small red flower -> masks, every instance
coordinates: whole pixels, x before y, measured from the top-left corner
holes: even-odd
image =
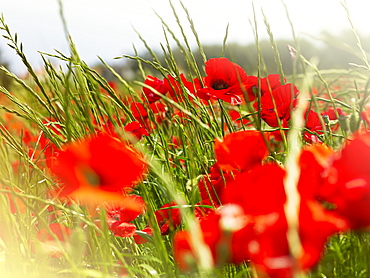
[[[167,108],[163,103],[159,102],[155,102],[145,106],[141,103],[137,102],[132,102],[134,103],[131,103],[130,107],[132,114],[139,123],[148,130],[151,130],[152,126],[156,126],[149,119],[149,114],[147,113],[153,113],[154,116],[157,123],[161,123],[165,116],[165,111],[166,113]]]
[[[285,84],[281,84],[281,79],[279,74],[272,74],[260,79],[256,76],[248,76],[247,81],[245,84],[249,94],[257,95],[259,90],[261,96],[267,93],[269,93],[280,86],[284,85]],[[286,81],[285,78],[284,81]]]
[[[304,252],[302,258],[300,258],[300,262],[303,269],[309,269],[315,266],[319,261],[328,238],[335,233],[348,230],[348,221],[339,215],[334,211],[324,209],[323,206],[314,200],[302,200],[300,211],[300,236]]]
[[[108,219],[115,221],[129,222],[133,221],[143,212],[144,208],[144,201],[141,196],[132,195],[128,196],[126,204],[122,204],[113,202],[106,202],[105,205],[106,213],[108,217]],[[133,206],[130,203],[136,204]]]
[[[137,121],[133,121],[125,126],[124,129],[127,132],[132,133],[139,141],[142,137],[143,136],[149,136],[149,134],[147,130],[138,122]]]
[[[146,78],[146,81],[145,79],[144,84],[149,86],[151,87],[159,93],[163,95],[164,95],[168,92],[168,88],[164,81],[152,76],[148,75]],[[149,103],[151,103],[155,102],[161,98],[161,96],[157,94],[156,95],[153,91],[146,87],[143,87],[143,91]]]
[[[202,176],[198,183],[198,186],[202,203],[207,202],[214,206],[218,206],[221,205],[220,200],[221,193],[226,184],[227,181],[233,179],[232,175],[226,172],[222,172],[217,165],[211,166],[210,173]]]
[[[295,86],[291,84],[285,84],[277,87],[271,91],[267,91],[262,95],[260,100],[261,110],[261,117],[266,123],[272,127],[279,127],[278,118],[283,125],[290,119],[291,115],[291,110],[295,108],[297,104],[297,96],[299,92]],[[258,110],[258,103],[254,103],[254,107]]]
[[[114,236],[119,237],[129,237],[134,236],[136,232],[136,228],[135,224],[122,221],[115,221],[109,220],[107,221],[108,225],[108,229],[113,232]]]
[[[341,116],[345,116],[347,115],[341,108],[337,107],[336,110],[333,107],[330,107],[330,108],[322,112],[321,115],[327,115],[330,121],[331,120],[337,120],[338,118],[335,112],[336,111],[337,111],[337,113],[339,117]]]
[[[232,120],[236,125],[239,128],[246,125],[251,124],[249,120],[245,118],[242,118],[241,114],[237,111],[235,110],[229,110],[228,112]]]
[[[163,205],[160,209],[158,209],[155,213],[156,219],[162,235],[165,235],[169,233],[169,231],[176,229],[181,223],[181,216],[179,208],[171,208],[169,207],[174,207],[178,205],[174,202]]]
[[[134,240],[136,244],[143,244],[148,242],[148,241],[144,236],[150,237],[154,234],[153,233],[152,229],[148,226],[143,229],[139,231],[136,232],[134,236]],[[139,232],[141,233],[139,234],[138,232]]]
[[[322,125],[321,124],[318,114],[312,110],[309,110],[306,114],[306,120],[305,127],[309,130],[318,134],[322,134],[324,129]],[[310,132],[305,131],[304,133],[304,137],[307,142],[312,143],[316,143],[320,142],[319,138],[314,134],[308,133]]]
[[[167,75],[167,77],[164,81],[168,91],[171,96],[172,99],[177,102],[183,102],[185,99],[185,94],[190,101],[195,97],[195,90],[200,87],[200,83],[196,78],[194,82],[192,82],[188,81],[184,75],[185,74],[180,74],[180,80],[176,77],[170,76],[172,75]]]
[[[159,229],[162,235],[167,235],[170,231],[174,231],[181,223],[181,214],[179,208],[175,207],[178,205],[174,202],[172,202],[164,205],[155,211],[155,215]],[[151,227],[148,226],[141,230],[139,235],[137,232],[134,236],[135,243],[139,244],[148,242],[145,236],[153,236],[153,231]],[[144,234],[144,237],[140,235]]]
[[[368,127],[367,126],[368,130],[370,126],[370,103],[368,103],[367,105],[366,103],[365,110],[361,112],[361,117],[366,123]]]
[[[135,118],[137,121],[142,122],[146,119],[148,118],[148,112],[147,110],[142,103],[138,102],[134,102],[132,103],[131,103],[130,107],[132,114]]]

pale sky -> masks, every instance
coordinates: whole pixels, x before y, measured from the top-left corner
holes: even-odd
[[[175,20],[168,0],[62,0],[66,19],[69,30],[81,56],[89,65],[93,65],[97,60],[96,56],[100,56],[109,63],[114,57],[132,53],[133,43],[139,51],[143,51],[143,45],[134,31],[134,27],[148,43],[152,47],[158,50],[160,43],[165,44],[161,23],[155,12],[159,14],[180,39],[181,35]],[[56,49],[68,54],[68,49],[59,14],[58,0],[1,0],[0,11],[5,17],[5,21],[13,33],[18,33],[18,37],[23,43],[25,53],[35,68],[40,67],[42,63],[38,51],[52,53]],[[250,43],[254,41],[253,29],[250,24],[253,19],[252,0],[183,0],[194,23],[202,44],[217,43],[222,43],[224,37],[227,24],[230,24],[228,42]],[[318,36],[323,29],[337,34],[350,27],[345,10],[342,6],[340,0],[285,0],[290,17],[299,36],[304,37],[304,32],[313,36]],[[261,8],[269,22],[275,38],[292,38],[291,29],[288,22],[283,4],[280,0],[255,0],[254,4],[258,21],[259,34],[261,38],[267,38]],[[369,14],[370,2],[359,0],[346,0],[355,27],[360,33],[369,34],[370,19]],[[12,50],[6,46],[6,40],[0,37],[0,48],[1,58],[12,63],[11,70],[19,74],[24,70],[19,58],[15,57]],[[172,0],[175,6],[190,42],[194,45],[194,40],[185,14],[178,0]]]

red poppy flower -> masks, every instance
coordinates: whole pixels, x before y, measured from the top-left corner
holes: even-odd
[[[207,75],[204,79],[205,88],[200,89],[197,91],[198,97],[204,100],[217,99],[221,99],[233,105],[242,104],[242,98],[240,97],[246,90],[244,85],[247,81],[247,76],[244,70],[238,65],[230,61],[226,58],[214,58],[208,60],[205,64],[205,70]],[[255,99],[254,94],[248,94],[250,102]]]
[[[136,102],[132,102],[134,103],[131,103],[130,107],[132,114],[139,123],[148,130],[151,130],[152,127],[155,127],[154,123],[149,120],[149,113],[151,112],[155,116],[155,120],[157,123],[161,123],[165,117],[165,113],[167,109],[167,108],[164,104],[160,102],[156,102],[149,104],[149,106],[145,105],[145,107],[142,103]]]
[[[126,204],[122,204],[113,202],[106,202],[105,204],[105,208],[108,219],[115,221],[129,222],[133,221],[143,212],[144,208],[144,201],[141,196],[134,195],[130,195],[128,199]],[[136,204],[136,206],[129,205],[129,201]]]
[[[330,165],[332,161],[333,150],[327,146],[323,144],[311,144],[313,145],[308,145],[303,148],[300,156],[299,163],[301,171],[298,187],[300,193],[302,197],[309,198],[319,198],[320,194],[321,187],[323,183],[323,175],[326,170]]]
[[[108,228],[116,237],[130,237],[135,235],[136,233],[136,228],[135,224],[122,221],[117,221],[107,220]]]
[[[221,193],[226,184],[227,181],[233,179],[232,175],[226,172],[222,172],[216,164],[210,168],[210,174],[206,174],[198,181],[198,187],[200,194],[201,199],[201,203],[208,202],[213,206],[217,206],[221,205],[220,200]]]
[[[185,74],[180,74],[180,79],[179,81],[177,77],[170,76],[172,75],[167,75],[167,77],[164,81],[170,94],[172,99],[177,102],[183,102],[185,97],[185,93],[188,97],[190,101],[191,100],[195,97],[195,90],[200,87],[200,83],[196,78],[194,82],[192,82],[188,81],[184,75]],[[188,91],[184,90],[187,89]]]
[[[333,107],[331,107],[321,113],[321,115],[327,115],[330,121],[331,120],[337,120],[338,118],[335,112],[336,111],[337,111],[337,113],[339,117],[342,116],[346,116],[347,114],[339,107],[335,108],[337,109],[335,110]]]
[[[264,78],[261,78],[260,85],[261,83],[261,95],[263,95],[266,93],[267,93],[271,92],[279,87],[284,85],[285,84],[281,84],[281,79],[279,74],[271,74]]]
[[[130,237],[136,235],[136,228],[135,224],[129,222],[133,221],[143,212],[144,208],[144,203],[143,199],[139,196],[131,195],[126,197],[124,202],[108,201],[103,203],[107,217],[106,222],[109,230],[117,237]],[[93,221],[100,228],[102,228],[100,218]]]
[[[162,236],[163,235],[167,235],[171,231],[175,230],[181,223],[181,216],[179,208],[175,207],[178,205],[174,202],[172,202],[162,206],[162,207],[155,211],[155,216]],[[136,243],[139,244],[146,243],[147,241],[145,237],[141,236],[144,232],[144,235],[152,236],[153,234],[152,228],[148,226],[141,230],[139,234],[135,233],[134,238]],[[173,206],[175,208],[169,208]]]
[[[146,166],[140,154],[125,143],[118,139],[105,134],[98,135],[85,138],[79,141],[73,142],[68,144],[60,151],[58,156],[51,168],[52,173],[59,178],[62,184],[60,195],[85,202],[95,201],[99,203],[109,200],[121,200],[123,192],[132,188],[142,177],[146,169]]]
[[[209,199],[204,199],[197,203],[194,209],[194,215],[196,219],[201,220],[209,215],[213,213],[218,209],[218,205],[214,202]]]
[[[71,229],[59,223],[51,223],[53,224],[49,224],[49,228],[52,234],[50,234],[46,228],[39,230],[36,234],[37,239],[44,242],[47,241],[54,241],[55,237],[60,241],[65,241],[71,233],[72,231]]]
[[[181,223],[181,216],[179,208],[169,208],[178,205],[174,202],[163,205],[160,209],[159,209],[155,211],[155,213],[156,219],[162,235],[165,235],[169,233],[169,231],[176,229]]]
[[[124,129],[127,132],[132,133],[139,141],[142,137],[143,136],[149,136],[149,134],[147,130],[138,122],[137,121],[133,121],[125,126]]]
[[[245,126],[249,124],[251,125],[251,123],[248,119],[244,118],[243,119],[241,115],[238,111],[234,110],[229,110],[228,112],[232,120],[236,125],[239,129],[241,126]]]
[[[324,129],[322,125],[321,124],[318,114],[312,110],[309,110],[306,114],[306,120],[305,127],[309,130],[318,134],[322,134]],[[304,133],[304,137],[307,142],[312,143],[316,143],[320,142],[319,138],[314,134],[308,133],[310,132],[305,131]]]
[[[252,217],[250,221],[254,223],[253,233],[249,233],[247,237],[239,238],[239,245],[243,244],[247,241],[247,250],[244,254],[249,254],[251,260],[259,272],[267,273],[271,277],[285,277],[284,275],[291,273],[293,267],[286,236],[287,232],[287,224],[284,211],[284,205],[286,199],[283,182],[285,171],[278,166],[273,164],[266,164],[261,166],[256,167],[249,172],[239,174],[234,181],[228,183],[225,189],[221,199],[225,203],[231,203],[240,205],[248,217]],[[299,233],[303,248],[303,257],[299,259],[300,265],[302,269],[306,270],[312,267],[319,261],[323,249],[328,237],[336,232],[346,230],[348,227],[347,222],[332,211],[327,211],[315,200],[307,196],[302,196],[299,217]]]
[[[12,194],[11,191],[11,190],[9,187],[0,185],[1,190],[2,189],[9,190],[10,192],[8,193],[0,193],[5,195],[7,200],[8,200],[8,206],[11,213],[18,213],[23,214],[26,210],[26,206],[18,196]],[[11,188],[15,192],[19,193],[19,190],[15,187]]]
[[[146,119],[148,118],[148,112],[147,110],[142,103],[138,102],[134,102],[132,103],[131,103],[130,107],[132,114],[135,118],[137,121],[141,122]]]
[[[230,262],[239,263],[250,259],[259,274],[270,277],[291,277],[294,270],[293,260],[290,253],[287,237],[288,226],[284,211],[284,207],[286,199],[283,181],[286,172],[276,164],[263,164],[255,167],[248,172],[243,172],[236,176],[235,180],[228,182],[221,199],[226,208],[234,208],[228,214],[223,211],[217,212],[201,220],[200,224],[202,232],[200,238],[209,246],[216,264],[222,264]],[[299,214],[299,234],[303,249],[303,254],[298,259],[298,266],[303,270],[308,270],[318,263],[328,237],[337,232],[348,230],[348,223],[343,217],[339,217],[336,212],[325,210],[323,206],[315,200],[307,195],[303,195],[301,200]],[[174,239],[174,250],[175,258],[182,268],[189,269],[188,261],[196,261],[190,241],[190,236],[188,232],[179,232]],[[316,156],[316,160],[323,166],[322,160],[326,161],[325,151],[319,150],[309,152]],[[239,212],[234,209],[239,207]],[[309,161],[306,159],[301,163]]]
[[[332,107],[331,107],[325,111],[324,111],[320,114],[323,116],[327,116],[329,120],[333,121],[335,120],[339,120],[346,117],[348,115],[339,107],[337,107],[336,110]],[[335,124],[330,126],[330,128],[334,131],[338,130],[340,125],[341,124],[337,123]],[[334,112],[336,111],[337,113]],[[338,113],[338,118],[337,116]]]
[[[279,86],[273,90],[267,92],[262,95],[260,100],[261,110],[261,117],[266,123],[272,127],[279,127],[278,117],[283,124],[290,120],[291,114],[291,110],[295,108],[297,104],[297,96],[299,92],[295,86],[291,84],[287,84],[285,85]],[[255,102],[254,106],[257,110],[259,104]]]
[[[299,219],[300,231],[300,237],[303,249],[304,250],[303,255],[300,259],[300,263],[303,269],[307,270],[315,266],[319,261],[322,255],[326,243],[329,237],[335,233],[348,230],[349,226],[345,218],[341,217],[334,211],[325,210],[323,206],[313,199],[307,199],[301,203]]]
[[[321,189],[320,193],[325,200],[336,205],[335,211],[340,215],[346,217],[350,222],[352,228],[363,228],[370,225],[370,163],[370,133],[364,133],[366,134],[356,135],[354,139],[346,144],[342,151],[333,156],[334,160],[332,166],[328,168],[325,178],[325,183]]]
[[[136,231],[136,232],[134,236],[134,240],[136,244],[143,244],[148,242],[148,237],[151,238],[149,237],[153,236],[153,232],[151,228],[148,226],[143,229],[139,231]]]
[[[200,226],[202,232],[199,236],[199,240],[201,240],[209,247],[215,264],[220,265],[230,262],[240,263],[249,259],[248,251],[246,247],[249,241],[248,240],[253,233],[253,227],[250,225],[248,217],[244,215],[242,210],[238,205],[226,205],[226,206],[215,212],[210,214],[205,218],[201,219]],[[193,264],[196,265],[196,259],[194,250],[191,243],[190,235],[188,231],[180,231],[175,234],[174,241],[174,256],[177,263],[182,270],[189,270]]]
[[[168,92],[168,88],[164,81],[152,76],[148,75],[145,80],[144,83],[144,84],[149,86],[156,90],[159,93],[163,95],[164,95]],[[156,95],[153,91],[146,87],[143,87],[143,91],[149,103],[151,103],[155,102],[161,98],[161,96],[157,94]]]
[[[63,250],[59,247],[62,245],[69,245],[69,240],[68,242],[69,237],[72,232],[71,229],[59,223],[53,223],[49,225],[50,232],[45,228],[40,229],[36,234],[36,237],[40,242],[41,251],[47,253],[50,257],[59,258],[63,256]],[[34,249],[36,247],[32,241],[31,245],[31,249]],[[59,242],[55,241],[56,238]]]
[[[237,175],[234,180],[228,182],[225,189],[223,191],[221,198],[222,204],[229,204],[227,203],[237,204],[243,207],[245,213],[249,215],[257,215],[268,214],[274,212],[282,207],[286,200],[283,181],[286,172],[279,166],[275,164],[256,165],[250,172],[243,172]]]
[[[217,165],[223,170],[228,171],[239,170],[243,171],[247,171],[256,165],[261,164],[263,159],[267,156],[267,148],[263,136],[259,131],[253,130],[247,130],[245,131],[236,132],[226,135],[221,141],[215,140],[214,148],[217,161]]]
[[[194,253],[191,247],[191,243],[190,233],[187,231],[178,231],[175,235],[173,241],[174,258],[178,266],[183,270],[190,270],[192,265],[195,265],[195,260]]]
[[[368,103],[367,105],[366,103],[365,110],[361,112],[361,118],[365,121],[368,126],[369,129],[370,125],[370,103]]]
[[[258,86],[260,86],[259,88],[261,96],[265,94],[265,93],[269,93],[280,86],[284,85],[285,84],[281,84],[281,79],[279,74],[272,74],[260,79],[256,76],[248,76],[247,81],[245,85],[249,94],[257,95]],[[285,78],[284,81],[286,81]]]
[[[290,254],[287,238],[287,231],[288,227],[285,215],[283,211],[283,206],[281,209],[268,215],[262,215],[255,218],[255,236],[250,242],[248,247],[250,254],[250,258],[258,273],[268,274],[268,277],[292,277],[294,267],[292,258]],[[319,262],[325,245],[329,237],[335,233],[348,229],[347,222],[330,211],[326,211],[322,206],[315,201],[303,199],[300,206],[299,219],[299,235],[303,250],[302,256],[298,258],[298,267],[305,271],[309,270]]]

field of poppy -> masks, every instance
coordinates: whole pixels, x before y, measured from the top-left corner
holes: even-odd
[[[126,55],[117,58],[137,61],[139,72],[134,80],[127,81],[112,67],[102,60],[102,64],[116,79],[108,80],[97,70],[88,66],[80,57],[70,37],[70,53],[42,54],[45,70],[40,73],[32,68],[23,52],[21,43],[1,17],[0,28],[3,36],[28,69],[29,76],[21,79],[4,67],[0,68],[13,81],[6,87],[0,85],[0,200],[0,277],[256,277],[286,278],[295,277],[370,277],[370,141],[369,62],[357,33],[359,52],[363,64],[340,70],[319,70],[314,61],[307,60],[300,52],[299,38],[294,46],[288,46],[294,71],[289,76],[284,73],[274,39],[270,33],[271,47],[275,51],[276,73],[266,72],[259,48],[256,53],[259,58],[255,72],[246,72],[238,63],[222,55],[227,47],[226,35],[220,57],[207,57],[194,27],[192,33],[198,43],[196,51],[191,48],[184,33],[179,37],[163,22],[168,41],[162,45],[166,63],[161,63],[150,47],[145,44],[152,59]],[[172,53],[171,38],[182,52],[188,68],[179,68]],[[197,63],[193,52],[199,52],[203,58],[202,64]],[[58,59],[64,66],[57,67],[48,59]],[[150,73],[143,69],[144,63],[152,68]],[[257,32],[255,42],[259,45]]]

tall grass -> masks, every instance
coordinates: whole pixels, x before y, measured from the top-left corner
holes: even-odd
[[[199,52],[205,63],[207,57],[191,16],[182,2],[182,10],[176,10],[170,2],[180,33],[175,32],[158,14],[166,39],[161,46],[166,62],[161,64],[152,48],[140,37],[147,51],[153,56],[149,59],[143,59],[135,48],[135,55],[123,55],[116,59],[130,59],[137,62],[141,71],[134,82],[126,80],[102,59],[102,63],[117,79],[117,88],[113,89],[105,78],[81,59],[71,38],[66,30],[70,46],[70,53],[40,54],[45,64],[42,74],[33,69],[23,51],[23,45],[7,24],[3,15],[0,20],[3,37],[25,65],[30,76],[26,79],[20,78],[4,67],[0,67],[13,81],[9,88],[1,87],[0,150],[1,154],[0,167],[0,277],[124,277],[232,277],[255,277],[254,268],[247,264],[212,267],[210,251],[199,236],[200,228],[192,210],[200,200],[197,185],[201,177],[216,162],[213,147],[214,140],[234,131],[253,128],[268,133],[275,131],[262,122],[260,112],[247,105],[236,107],[242,118],[249,118],[250,126],[237,126],[227,112],[234,108],[221,101],[211,105],[204,104],[190,93],[180,81],[183,100],[179,102],[167,96],[161,96],[161,101],[167,108],[159,124],[156,114],[140,99],[140,91],[144,86],[158,94],[156,90],[144,84],[145,76],[150,74],[166,78],[168,74],[179,80],[184,71],[190,80],[205,76],[203,65],[197,64],[194,54]],[[152,129],[150,134],[134,144],[145,154],[150,171],[134,192],[143,197],[146,203],[146,212],[134,221],[139,230],[149,224],[154,230],[153,236],[148,236],[149,242],[139,245],[131,238],[114,237],[106,225],[98,226],[88,207],[77,205],[67,205],[59,199],[50,196],[49,189],[56,187],[56,183],[46,168],[42,167],[40,137],[44,136],[59,147],[105,128],[111,122],[116,133],[123,137],[127,136],[122,126],[135,120],[131,105],[132,101],[144,104]],[[318,101],[324,100],[334,107],[339,107],[348,112],[350,119],[341,119],[339,132],[330,132],[330,126],[338,123],[319,118],[328,131],[320,135],[314,132],[325,144],[336,149],[360,126],[360,114],[368,100],[368,64],[366,52],[350,20],[364,64],[350,70],[319,70],[313,61],[309,61],[300,53],[299,40],[291,23],[295,44],[292,49],[294,70],[292,76],[284,75],[277,45],[267,19],[264,15],[265,22],[276,61],[276,70],[284,83],[284,77],[298,86],[302,93],[302,102],[309,98],[307,104],[319,109]],[[368,277],[370,273],[370,240],[367,232],[350,232],[332,237],[326,246],[323,259],[306,277]],[[197,247],[197,266],[190,272],[179,271],[173,256],[173,229],[166,235],[162,236],[154,214],[162,205],[174,201],[178,203],[183,217],[183,226],[191,231],[193,244]],[[294,118],[293,132],[286,138],[285,128],[281,123],[278,128],[283,138],[283,146],[280,152],[270,153],[269,159],[284,164],[290,169],[296,166],[294,162],[302,145],[306,144],[301,135],[304,118],[303,112]],[[291,214],[289,241],[292,255],[299,256],[299,240],[295,218],[299,201],[297,197],[295,176],[287,185],[288,200],[287,209]],[[266,76],[259,40],[259,27],[255,21],[253,25],[258,59],[257,72],[258,77]],[[50,223],[59,223],[73,230],[65,241],[59,239],[50,227]],[[179,69],[172,48],[173,43],[180,49],[187,64],[187,69]],[[53,238],[48,241],[40,241],[37,234],[42,230]],[[51,57],[65,64],[61,67],[56,67],[49,61]],[[227,48],[227,29],[220,57],[224,55]],[[197,43],[196,48],[190,45],[188,37],[193,35]],[[180,22],[178,13],[185,13],[188,22]],[[184,27],[187,23],[191,28],[193,34],[185,34]],[[28,143],[24,140],[28,135],[37,140]],[[144,71],[143,64],[151,66],[151,72]],[[100,214],[101,223],[105,223],[105,214]],[[177,146],[173,141],[173,137],[182,142]],[[313,93],[316,87],[320,92],[319,96]],[[350,19],[349,11],[344,2],[344,6]],[[332,95],[341,95],[340,100]],[[290,172],[298,174],[299,169]]]

